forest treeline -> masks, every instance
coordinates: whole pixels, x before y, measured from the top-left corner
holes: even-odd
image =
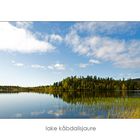
[[[48,92],[55,91],[86,91],[103,90],[139,90],[140,88],[140,80],[131,80],[133,79],[125,80],[116,80],[112,78],[102,78],[95,76],[89,76],[85,77],[81,76],[82,77],[70,76],[72,77],[68,77],[59,82],[55,82],[53,85],[47,86],[38,87],[35,89],[39,89],[44,88],[45,91],[50,91]]]
[[[74,91],[80,92],[83,91],[87,91],[104,90],[140,90],[140,79],[118,80],[116,80],[112,78],[103,78],[95,76],[89,76],[85,77],[81,76],[81,77],[72,76],[64,79],[62,81],[56,82],[52,85],[41,86],[35,87],[28,87],[10,86],[0,86],[0,92],[53,92],[57,91],[55,92],[61,91],[59,92]]]

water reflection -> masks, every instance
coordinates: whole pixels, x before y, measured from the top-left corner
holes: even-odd
[[[117,90],[119,91],[102,91],[98,92],[100,91],[88,92],[62,92],[58,93],[58,92],[52,94],[54,98],[59,98],[68,103],[75,104],[82,104],[86,103],[90,105],[91,104],[98,102],[98,100],[102,98],[104,99],[111,98],[111,97],[116,99],[119,98],[125,98],[123,99],[129,98],[140,97],[140,92],[139,90],[135,91],[134,90],[132,91],[123,90],[123,91]]]
[[[109,91],[104,91],[100,92],[96,91],[96,92],[81,92],[53,93],[23,93],[7,94],[9,93],[4,94],[0,94],[0,118],[140,118],[140,91],[115,91],[117,92]]]

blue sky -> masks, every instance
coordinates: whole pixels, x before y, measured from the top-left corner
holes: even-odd
[[[77,75],[77,76],[96,75],[102,77],[113,77],[114,79],[131,78],[135,78],[140,77],[140,22],[0,22],[0,85],[10,85],[31,86],[44,85],[51,84],[56,81],[59,81],[68,76]]]

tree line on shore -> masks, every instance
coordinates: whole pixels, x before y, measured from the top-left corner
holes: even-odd
[[[52,92],[50,91],[87,91],[104,90],[139,90],[140,88],[140,81],[130,79],[128,80],[115,80],[112,78],[102,78],[95,76],[91,76],[83,77],[70,76],[72,77],[68,77],[59,82],[56,82],[52,85],[48,86],[38,87],[39,89],[44,88],[44,90]]]
[[[116,80],[112,78],[103,78],[95,76],[89,76],[85,77],[81,76],[79,77],[73,76],[63,79],[62,81],[56,82],[52,85],[41,86],[35,87],[28,87],[10,86],[0,86],[0,92],[36,92],[47,92],[45,93],[50,92],[60,92],[75,91],[79,92],[86,91],[109,90],[115,91],[118,90],[140,90],[140,80],[136,79],[120,80]]]

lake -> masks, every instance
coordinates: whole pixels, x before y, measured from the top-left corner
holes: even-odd
[[[0,118],[55,118],[140,118],[140,91],[118,91],[116,92],[104,92],[98,93],[100,92],[68,93],[61,93],[57,94],[57,93],[52,94],[40,93],[0,93]]]

